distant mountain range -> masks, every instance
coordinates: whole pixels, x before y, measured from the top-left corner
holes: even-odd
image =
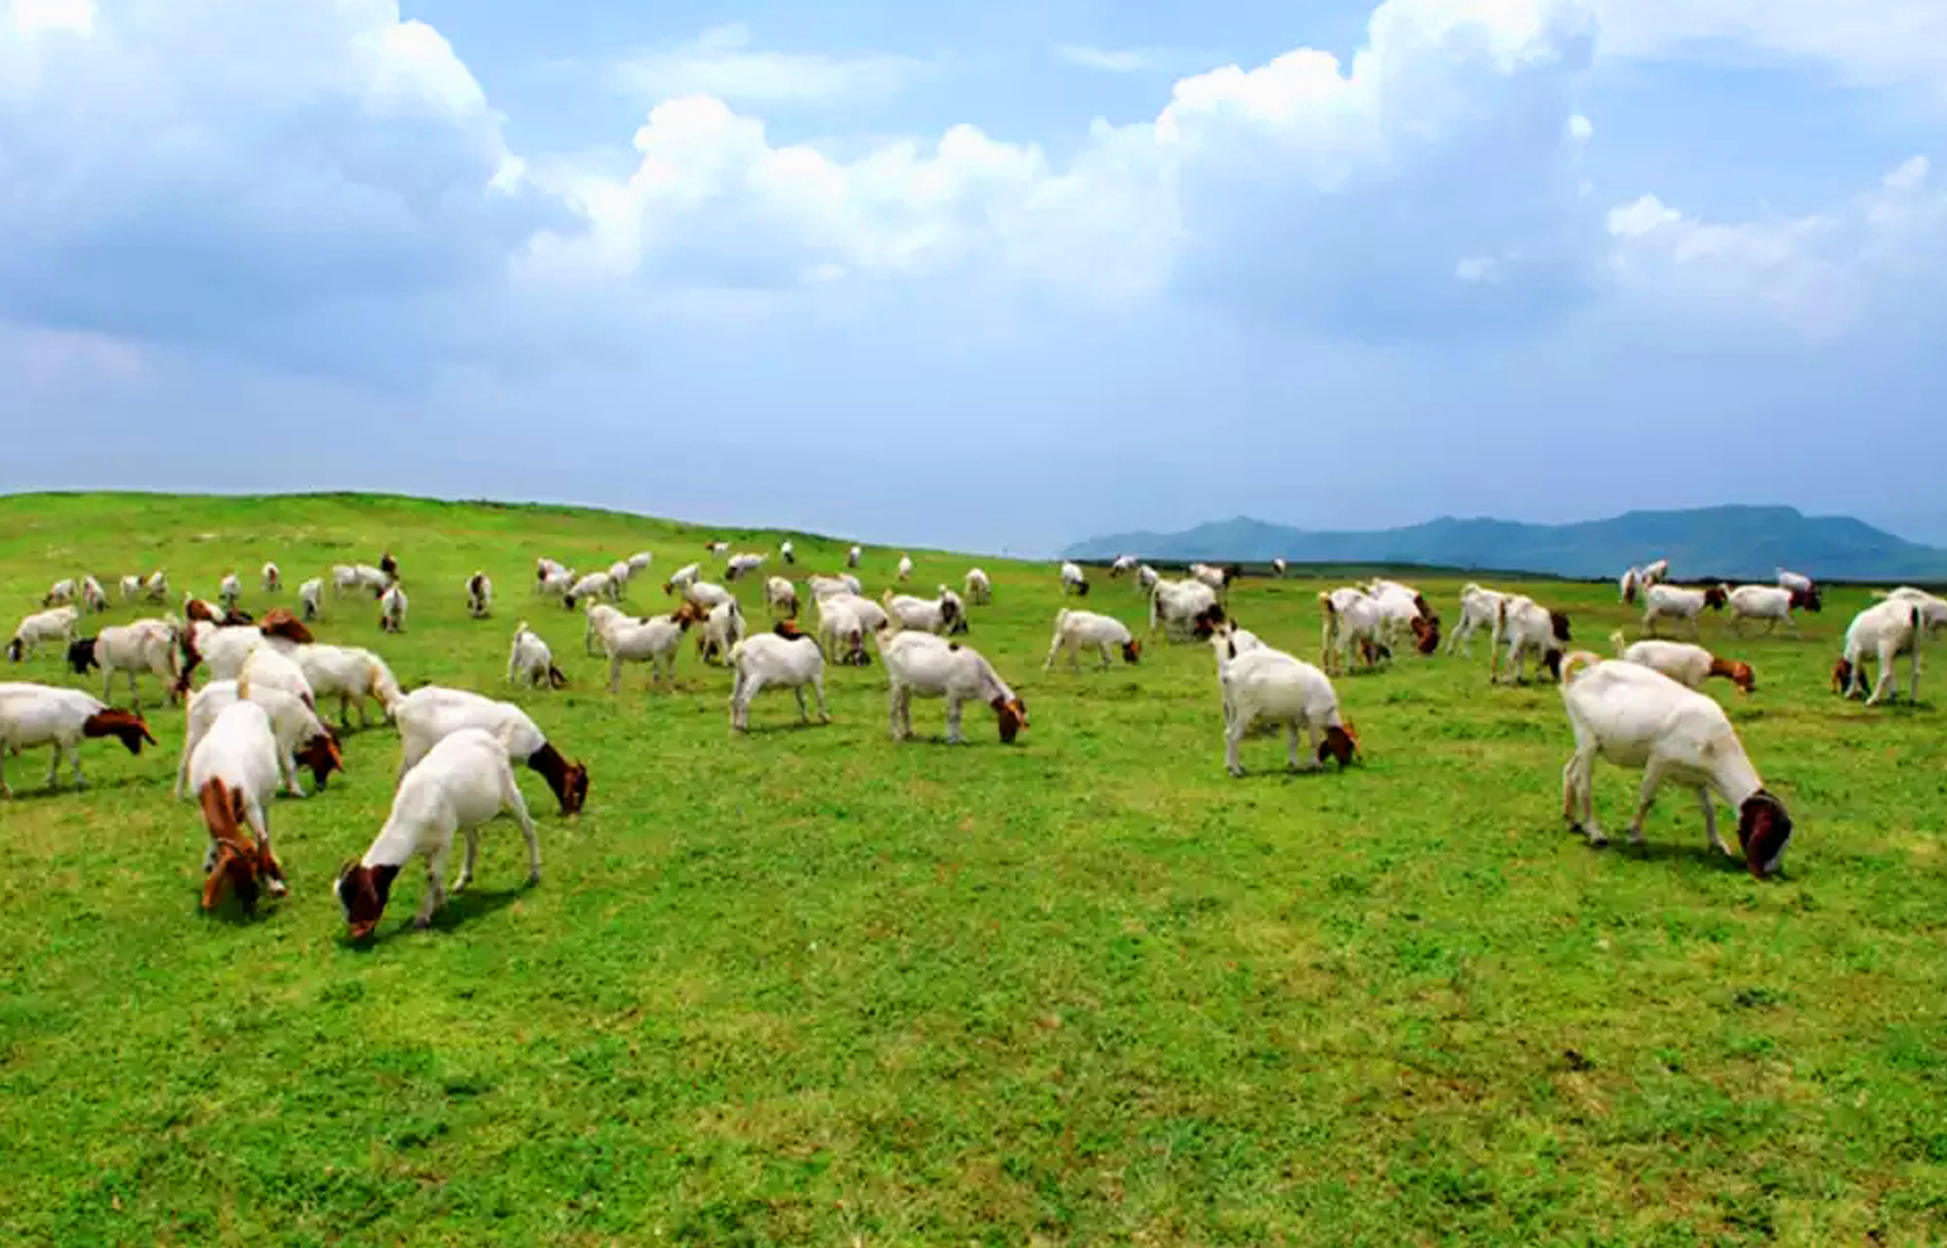
[[[1133,533],[1091,538],[1068,547],[1065,558],[1107,560],[1125,552],[1149,559],[1263,562],[1280,556],[1294,563],[1403,564],[1590,578],[1619,576],[1625,567],[1668,557],[1673,578],[1771,579],[1780,565],[1825,580],[1947,580],[1947,551],[1911,542],[1849,517],[1809,517],[1788,506],[1724,506],[1692,510],[1631,512],[1609,519],[1558,525],[1444,517],[1409,527],[1367,532],[1306,531],[1244,517],[1205,524],[1175,534]]]

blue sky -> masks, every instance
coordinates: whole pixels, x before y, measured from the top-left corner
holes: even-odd
[[[1063,0],[978,6],[627,4],[614,0],[0,0],[0,361],[1,489],[107,486],[217,490],[351,488],[584,502],[729,523],[790,525],[890,542],[1043,553],[1095,532],[1174,528],[1242,513],[1312,528],[1370,528],[1453,514],[1568,521],[1651,507],[1783,502],[1947,544],[1947,503],[1939,490],[1947,318],[1947,5],[1922,0],[1405,0],[1205,6]]]

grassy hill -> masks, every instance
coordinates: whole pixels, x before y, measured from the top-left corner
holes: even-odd
[[[1623,568],[1667,556],[1676,576],[1769,580],[1780,565],[1829,581],[1947,580],[1947,551],[1912,543],[1849,517],[1807,517],[1791,507],[1728,506],[1693,510],[1632,512],[1609,519],[1557,526],[1445,517],[1414,526],[1374,532],[1313,532],[1240,517],[1172,534],[1134,533],[1087,539],[1068,548],[1068,558],[1107,559],[1126,552],[1157,559],[1266,561],[1278,557],[1301,563],[1422,565],[1446,568],[1510,570],[1589,578],[1614,578]]]
[[[319,637],[382,652],[401,677],[499,692],[513,623],[525,616],[552,642],[571,689],[511,695],[594,777],[587,811],[564,821],[534,774],[520,773],[541,830],[543,882],[525,889],[517,828],[488,827],[476,880],[425,934],[405,930],[424,883],[406,871],[373,945],[350,946],[328,883],[383,822],[399,753],[389,726],[346,736],[347,775],[271,814],[293,894],[252,921],[197,912],[204,834],[193,805],[169,801],[183,712],[151,709],[159,754],[88,744],[89,790],[41,792],[45,751],[1,759],[20,796],[0,809],[0,1224],[23,1243],[1366,1243],[1797,1244],[1938,1242],[1947,1232],[1942,734],[1936,704],[1866,710],[1826,692],[1836,638],[1865,594],[1838,590],[1803,639],[1736,640],[1712,617],[1705,640],[1757,664],[1756,697],[1714,690],[1800,827],[1782,880],[1760,885],[1706,848],[1694,800],[1666,790],[1641,852],[1589,850],[1560,825],[1560,772],[1572,742],[1552,687],[1489,688],[1482,647],[1336,682],[1367,756],[1345,774],[1285,775],[1281,742],[1246,742],[1247,779],[1228,778],[1209,651],[1157,643],[1134,668],[1041,672],[1058,596],[1052,566],[983,560],[997,591],[968,636],[1027,699],[1032,724],[1011,749],[973,706],[964,749],[940,746],[941,704],[916,704],[917,743],[889,741],[883,668],[831,671],[832,725],[800,729],[788,694],[761,696],[748,739],[727,731],[728,675],[682,654],[677,693],[647,693],[641,668],[610,698],[576,616],[527,594],[537,553],[588,566],[648,546],[657,560],[632,597],[638,611],[663,610],[660,579],[720,533],[611,513],[344,496],[230,499],[90,495],[0,499],[0,604],[24,613],[56,576],[168,568],[175,585],[209,593],[222,573],[277,559],[290,586],[336,562],[397,553],[412,604],[404,635],[381,635],[370,599],[333,606]],[[1242,581],[1234,610],[1272,644],[1313,652],[1318,581]],[[1595,645],[1626,620],[1608,586],[1535,585]],[[1600,767],[1596,805],[1613,831],[1624,827],[1639,777]],[[466,619],[461,582],[481,567],[500,588],[492,620]],[[1134,591],[1101,578],[1086,605],[1140,622]],[[961,578],[967,559],[914,551],[920,588]],[[889,583],[899,549],[869,547],[862,574],[874,595]],[[803,569],[835,568],[842,545],[798,534]],[[44,657],[0,677],[82,683]],[[1451,618],[1456,583],[1420,583]]]

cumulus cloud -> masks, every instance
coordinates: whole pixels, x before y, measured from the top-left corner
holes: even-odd
[[[834,56],[816,53],[787,53],[754,49],[749,26],[739,22],[708,28],[692,41],[669,48],[639,50],[618,60],[610,69],[610,80],[618,90],[653,101],[693,95],[708,95],[727,102],[755,105],[812,102],[854,102],[891,97],[932,71],[929,61],[897,55]]]

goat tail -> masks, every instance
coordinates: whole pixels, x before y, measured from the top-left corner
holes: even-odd
[[[1618,628],[1610,634],[1610,641],[1615,651],[1616,657],[1621,658],[1626,650],[1627,640],[1624,630]]]
[[[1571,685],[1582,667],[1592,666],[1602,661],[1600,656],[1585,650],[1579,650],[1570,654],[1563,659],[1560,670],[1560,684],[1564,689]]]

